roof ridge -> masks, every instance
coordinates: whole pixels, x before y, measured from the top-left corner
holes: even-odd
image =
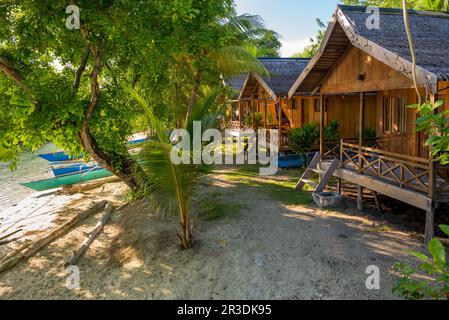
[[[285,58],[283,57],[275,58],[259,57],[258,60],[266,60],[264,61],[273,60],[277,60],[294,61],[308,61],[312,58]]]
[[[428,16],[444,18],[449,18],[449,11],[439,11],[425,10],[421,10],[409,9],[409,14],[416,15],[424,16]],[[338,4],[337,7],[343,10],[350,11],[359,11],[365,13],[366,11],[367,6],[360,6],[348,5]],[[402,8],[389,8],[379,7],[381,13],[388,14],[402,14]]]

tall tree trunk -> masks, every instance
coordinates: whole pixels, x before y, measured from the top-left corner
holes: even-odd
[[[91,100],[88,108],[86,112],[82,127],[78,134],[78,138],[85,151],[89,153],[93,159],[105,168],[113,173],[117,176],[132,189],[134,190],[141,186],[145,174],[138,163],[129,155],[125,156],[118,153],[105,153],[100,147],[96,140],[90,132],[89,123],[100,100],[100,89],[98,81],[98,78],[102,68],[102,62],[101,49],[97,48],[91,48],[91,53],[94,60],[94,64],[92,72],[90,76],[91,82]]]
[[[88,152],[94,160],[117,176],[133,190],[139,187],[142,183],[145,176],[144,172],[137,162],[129,155],[124,155],[117,153],[106,153],[102,151],[98,143],[90,132],[89,123],[99,102],[100,96],[100,90],[98,82],[98,77],[101,71],[102,59],[101,54],[101,50],[97,48],[90,48],[90,52],[94,58],[94,67],[90,76],[91,80],[91,100],[87,111],[86,112],[82,127],[78,134],[78,139],[84,150]],[[24,83],[24,79],[18,70],[13,67],[12,64],[3,57],[0,57],[0,70],[26,92],[29,93],[29,89]],[[79,84],[87,62],[88,54],[86,53],[82,60],[81,65],[76,74],[73,88],[75,92],[78,90]],[[36,101],[38,111],[41,105]]]
[[[187,123],[190,116],[192,112],[194,105],[195,105],[199,89],[201,82],[201,71],[199,70],[197,70],[195,74],[195,77],[193,86],[191,96],[187,110],[185,122]]]

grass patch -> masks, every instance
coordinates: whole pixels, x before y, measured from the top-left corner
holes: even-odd
[[[211,221],[221,219],[227,217],[233,217],[237,216],[242,206],[238,203],[226,203],[221,201],[217,199],[217,193],[211,193],[205,197],[198,199],[199,218],[203,221]]]
[[[313,201],[310,193],[306,191],[299,191],[295,189],[297,183],[287,182],[282,182],[274,181],[270,183],[263,183],[262,188],[274,199],[284,204],[289,205],[303,205],[311,203]]]
[[[292,176],[288,176],[282,180],[272,180],[268,178],[259,176],[258,173],[250,172],[244,168],[232,172],[228,172],[224,174],[228,180],[234,181],[244,187],[252,187],[258,190],[257,192],[263,192],[275,200],[287,205],[304,205],[312,202],[312,197],[310,193],[306,191],[298,191],[295,189],[298,178]],[[256,192],[255,196],[257,196]]]

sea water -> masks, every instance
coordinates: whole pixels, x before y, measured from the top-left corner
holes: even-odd
[[[37,156],[38,153],[47,153],[61,151],[54,144],[47,144],[36,153],[34,154],[23,154],[20,158],[20,162],[16,170],[12,171],[9,168],[7,163],[0,162],[0,212],[18,203],[26,197],[36,192],[21,185],[20,183],[50,178],[53,177],[50,165],[46,160],[42,159]]]

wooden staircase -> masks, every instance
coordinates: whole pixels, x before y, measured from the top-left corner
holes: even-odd
[[[320,154],[316,153],[306,170],[305,170],[296,187],[297,190],[302,190],[306,184],[314,188],[314,193],[323,192],[326,186],[338,168],[340,163],[340,162],[336,157],[332,162],[327,170],[322,170],[320,164]],[[321,182],[317,183],[311,180],[312,173],[318,173],[320,176],[320,181]]]

